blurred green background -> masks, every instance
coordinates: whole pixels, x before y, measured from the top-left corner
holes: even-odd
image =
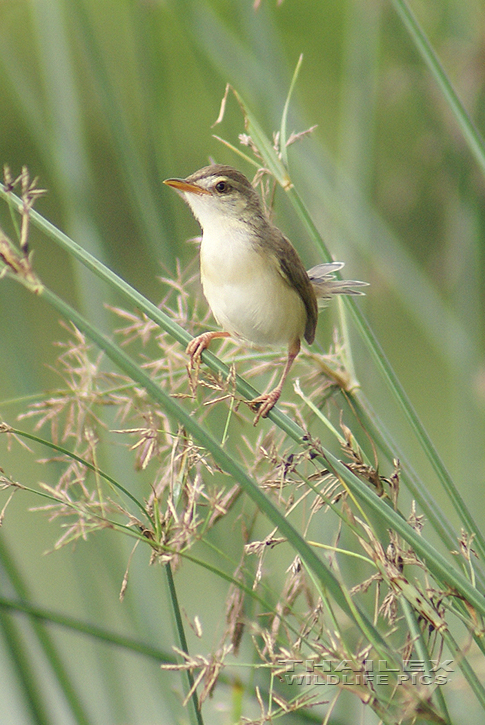
[[[223,123],[212,130],[227,82],[239,91],[268,133],[277,130],[294,68],[302,52],[303,63],[289,115],[289,130],[301,131],[317,123],[315,132],[289,149],[290,173],[335,259],[346,260],[345,276],[371,282],[364,309],[383,347],[469,506],[484,526],[485,398],[483,283],[484,176],[466,144],[452,114],[389,0],[346,0],[264,1],[256,11],[250,0],[3,0],[0,4],[0,160],[17,174],[24,163],[48,192],[35,208],[156,303],[162,297],[158,276],[174,274],[177,259],[194,266],[195,247],[185,241],[199,232],[186,206],[161,182],[169,176],[185,176],[212,160],[235,165],[250,176],[252,169],[211,135],[216,133],[236,145],[244,124],[237,102],[230,97]],[[33,497],[17,495],[7,510],[1,536],[39,604],[105,624],[170,649],[172,638],[161,569],[146,567],[146,554],[135,556],[127,598],[122,606],[117,599],[131,546],[109,531],[45,557],[58,535],[58,525],[27,509],[40,503]],[[81,690],[93,723],[184,722],[176,695],[158,688],[169,677],[143,658],[114,651],[76,635],[56,632],[56,639]],[[50,366],[58,353],[52,343],[66,336],[51,310],[9,280],[0,284],[0,413],[12,425],[28,397],[60,384]],[[411,4],[465,106],[479,128],[485,123],[485,3],[481,0],[417,1]],[[37,271],[44,282],[108,332],[112,323],[102,304],[117,302],[98,281],[33,229],[30,242]],[[363,390],[438,498],[435,480],[381,380],[356,339],[355,364]],[[33,722],[4,633],[0,643],[0,721]],[[0,466],[18,481],[32,484],[49,476],[26,452],[1,440]],[[282,193],[276,193],[276,222],[294,242],[308,266],[319,262]],[[50,710],[46,722],[74,722],[49,675],[45,674]],[[220,613],[213,605],[218,593],[202,579],[196,582],[199,600],[209,599],[205,623],[209,643]],[[8,208],[0,203],[0,225],[11,233]],[[196,573],[179,581],[189,597]],[[471,705],[463,723],[482,722]],[[27,625],[20,630],[27,643],[33,638]],[[211,722],[229,722],[220,711]],[[2,575],[0,585],[8,595],[7,578]]]

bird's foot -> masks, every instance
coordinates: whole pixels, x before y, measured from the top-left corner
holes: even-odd
[[[206,332],[192,339],[187,346],[186,352],[189,356],[189,361],[187,367],[190,388],[192,396],[194,396],[198,385],[201,358],[202,352],[209,347],[212,336],[210,332]]]
[[[247,402],[251,410],[256,413],[253,425],[256,426],[261,417],[266,418],[280,397],[281,393],[281,388],[278,387],[273,390],[254,399]]]
[[[200,358],[203,351],[208,348],[209,345],[215,334],[211,332],[206,332],[192,339],[187,346],[186,352],[190,357],[190,364],[193,365],[200,361]]]
[[[230,336],[225,332],[206,332],[192,339],[187,346],[186,352],[189,356],[189,362],[187,368],[192,395],[195,395],[198,382],[201,358],[203,351],[208,348],[210,343],[215,338],[226,337]]]

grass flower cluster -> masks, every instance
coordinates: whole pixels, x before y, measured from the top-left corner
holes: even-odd
[[[348,343],[335,328],[331,350],[326,355],[304,351],[295,366],[295,396],[270,416],[273,422],[255,428],[245,402],[251,389],[241,376],[258,382],[275,372],[274,359],[225,341],[219,355],[234,362],[227,369],[207,353],[197,375],[187,375],[184,351],[172,331],[178,326],[192,335],[206,328],[208,321],[198,309],[197,277],[178,270],[176,278],[161,278],[163,296],[159,306],[110,307],[114,334],[108,339],[44,286],[34,270],[28,244],[28,224],[35,220],[31,205],[39,193],[25,170],[16,181],[7,174],[4,191],[15,207],[14,188],[21,186],[19,248],[2,233],[0,248],[3,276],[13,278],[50,303],[68,319],[56,366],[60,386],[29,405],[16,422],[4,421],[1,431],[21,443],[42,442],[51,452],[42,462],[57,471],[55,482],[39,482],[36,492],[43,499],[39,506],[60,529],[55,549],[104,529],[131,537],[135,547],[146,546],[147,562],[166,569],[179,638],[170,661],[162,661],[162,668],[188,677],[183,704],[191,702],[194,721],[203,722],[203,704],[216,688],[243,689],[239,721],[261,725],[292,713],[314,713],[327,724],[340,698],[355,697],[385,723],[421,721],[451,723],[445,696],[451,673],[469,686],[485,707],[485,691],[477,673],[483,656],[484,572],[476,553],[481,533],[465,529],[455,532],[441,519],[445,555],[429,544],[427,511],[401,490],[411,482],[396,450],[389,446],[356,383]],[[189,561],[227,584],[224,625],[210,652],[189,650],[174,575]],[[115,450],[122,450],[132,464],[122,477],[107,472],[103,466]],[[220,528],[233,539],[227,553],[215,547],[211,532]],[[4,475],[3,487],[14,491],[28,488]],[[197,637],[202,635],[202,611],[190,623]],[[130,561],[120,586],[122,598],[129,586]],[[272,159],[276,171],[283,157],[277,144]],[[263,158],[252,136],[251,147]],[[215,565],[205,554],[217,553]]]

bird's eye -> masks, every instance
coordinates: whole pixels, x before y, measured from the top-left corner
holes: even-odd
[[[230,185],[225,181],[220,180],[214,187],[217,192],[221,194],[229,192],[231,189]]]

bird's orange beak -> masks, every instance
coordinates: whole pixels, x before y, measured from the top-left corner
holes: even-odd
[[[173,188],[178,191],[192,193],[200,195],[210,194],[210,192],[196,184],[188,182],[184,179],[171,178],[173,179],[166,179],[163,183]]]

